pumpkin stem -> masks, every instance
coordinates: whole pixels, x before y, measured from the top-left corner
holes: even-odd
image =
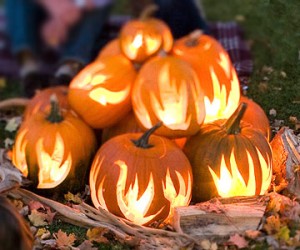
[[[155,132],[153,131],[157,130],[160,126],[161,128],[162,122],[160,122],[158,123],[148,130],[137,140],[132,140],[132,141],[135,145],[135,146],[143,148],[149,148],[154,146],[152,145],[150,145],[149,142],[149,137]]]
[[[144,8],[139,17],[139,19],[143,21],[154,15],[154,13],[158,10],[158,6],[155,4],[151,4],[149,5],[148,5]]]
[[[47,118],[48,121],[52,123],[58,123],[62,121],[63,120],[63,116],[61,115],[61,111],[59,105],[57,97],[54,93],[50,98],[50,103],[51,107],[50,112]]]
[[[199,43],[199,39],[203,33],[203,31],[199,29],[197,29],[195,30],[188,35],[188,38],[185,44],[186,46],[191,47],[197,46]]]
[[[227,132],[227,134],[236,134],[240,133],[240,122],[246,110],[247,106],[247,104],[242,102],[238,107],[236,110],[226,122],[224,125],[225,128]]]

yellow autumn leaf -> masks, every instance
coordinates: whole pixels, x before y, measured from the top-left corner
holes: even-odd
[[[80,204],[82,201],[82,200],[79,193],[75,195],[70,192],[68,192],[68,193],[64,195],[65,200],[70,202],[70,201],[76,204]]]
[[[43,213],[36,211],[38,210],[33,209],[32,211],[31,209],[31,213],[32,214],[28,215],[28,217],[32,225],[37,227],[40,226],[44,226],[48,225],[48,222],[46,220],[47,215]]]
[[[109,233],[109,230],[104,228],[98,227],[90,229],[89,228],[86,234],[87,238],[91,241],[94,241],[100,243],[108,243],[108,241],[104,234]]]

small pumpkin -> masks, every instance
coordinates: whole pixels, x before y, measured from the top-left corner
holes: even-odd
[[[184,147],[184,151],[190,161],[193,171],[194,181],[192,195],[194,201],[197,202],[210,199],[217,196],[224,197],[262,195],[267,191],[271,182],[272,174],[272,152],[268,141],[265,137],[259,130],[255,129],[249,124],[241,121],[247,105],[242,102],[239,107],[233,115],[227,120],[218,120],[208,124],[203,125],[198,133],[188,139]]]
[[[41,189],[49,189],[56,188],[60,191],[70,191],[78,192],[84,187],[90,164],[96,148],[96,141],[94,133],[87,125],[70,110],[60,110],[57,99],[52,97],[51,104],[51,108],[49,112],[38,111],[23,122],[16,136],[15,143],[13,150],[12,160],[15,166],[27,177],[33,182],[34,187]]]
[[[56,95],[57,100],[61,109],[69,109],[70,107],[68,101],[67,94],[68,96],[68,87],[66,86],[55,86],[53,87],[49,87],[44,89],[37,92],[33,98],[31,98],[26,106],[23,117],[26,119],[39,111],[49,111],[51,106],[50,103],[50,98],[52,95]]]
[[[149,129],[161,120],[163,126],[156,131],[155,134],[166,136],[172,138],[185,137],[194,134],[198,131],[205,118],[205,109],[202,90],[199,84],[198,79],[196,74],[190,65],[181,59],[170,56],[157,56],[147,61],[140,70],[135,80],[132,92],[132,102],[133,110],[139,122],[144,129]]]
[[[250,123],[253,127],[259,129],[265,136],[268,140],[269,142],[270,138],[270,134],[271,132],[269,120],[265,112],[259,104],[245,96],[241,96],[240,101],[241,102],[243,102],[247,104],[247,108],[243,117],[242,120],[243,121]]]
[[[96,155],[92,164],[90,174],[90,186],[92,202],[96,208],[101,207],[116,215],[127,219],[137,224],[144,225],[148,225],[156,221],[160,222],[172,218],[173,208],[176,206],[183,206],[188,205],[191,197],[192,175],[190,163],[180,148],[169,139],[151,134],[160,125],[156,125],[144,134],[138,133],[128,133],[114,137],[101,146]]]
[[[96,62],[99,59],[109,56],[113,56],[121,54],[122,52],[120,48],[120,42],[118,38],[115,38],[107,43],[100,51],[96,59]]]
[[[177,57],[188,62],[193,68],[198,76],[199,82],[203,90],[206,113],[204,124],[219,119],[226,119],[231,116],[238,106],[240,97],[240,86],[236,71],[232,64],[228,54],[219,42],[212,37],[201,33],[201,31],[197,30],[190,34],[179,39],[174,44],[172,54]]]
[[[136,76],[136,70],[130,61],[124,55],[117,55],[100,59],[88,65],[76,75],[70,84],[68,98],[70,105],[83,119],[83,120],[93,128],[101,129],[117,123],[131,110],[131,91],[132,85]]]
[[[150,7],[145,9],[145,10],[141,15],[139,19],[134,19],[129,21],[121,28],[120,35],[120,47],[122,52],[131,60],[138,63],[142,63],[152,56],[156,54],[161,50],[168,52],[170,51],[173,45],[173,37],[168,25],[161,20],[149,16],[157,7],[150,6]]]

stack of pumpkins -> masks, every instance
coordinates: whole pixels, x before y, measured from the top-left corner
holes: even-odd
[[[42,91],[33,98],[26,111],[24,121],[18,132],[13,152],[13,163],[40,188],[58,188],[63,191],[76,187],[79,191],[88,176],[93,204],[138,224],[148,225],[155,221],[163,221],[171,218],[174,207],[188,205],[191,199],[195,202],[207,200],[215,196],[258,195],[264,193],[270,185],[272,173],[272,153],[268,142],[269,128],[268,120],[263,111],[257,104],[244,97],[240,102],[240,87],[236,72],[227,53],[215,39],[198,31],[174,41],[168,26],[160,20],[153,18],[132,19],[122,27],[119,37],[104,47],[96,60],[87,66],[74,78],[69,87],[58,87]],[[94,130],[102,130],[102,142],[96,154],[97,145]],[[56,97],[49,102],[49,96],[54,93]]]

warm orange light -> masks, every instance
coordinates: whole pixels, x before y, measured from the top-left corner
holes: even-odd
[[[38,158],[39,171],[38,175],[39,181],[37,188],[53,188],[57,186],[65,180],[69,173],[71,168],[72,163],[72,159],[70,153],[65,161],[64,159],[65,149],[63,140],[60,134],[57,134],[54,149],[52,154],[46,153],[44,146],[43,139],[39,139],[36,145],[37,158]]]
[[[220,178],[209,166],[209,170],[212,176],[217,189],[218,193],[221,197],[244,196],[250,196],[255,195],[256,187],[256,181],[254,165],[251,155],[247,151],[249,171],[249,176],[248,180],[245,180],[240,172],[235,159],[234,152],[233,150],[230,156],[230,166],[226,166],[224,155],[222,158],[220,168]],[[263,157],[259,150],[256,150],[258,154],[261,166],[262,176],[262,185],[260,195],[263,195],[267,190],[271,182],[272,173],[272,169],[270,161],[266,162]]]
[[[234,70],[231,66],[229,61],[225,54],[220,53],[218,63],[223,69],[231,83],[230,91],[231,92],[227,93],[226,86],[221,82],[219,80],[213,67],[210,67],[210,73],[212,80],[212,84],[214,96],[212,102],[209,97],[205,96],[204,98],[206,113],[206,115],[204,123],[208,123],[215,120],[220,119],[226,119],[230,117],[238,106],[240,97],[240,92],[239,81],[236,74]]]
[[[125,218],[137,224],[142,225],[146,224],[158,215],[164,208],[164,206],[154,214],[146,216],[152,203],[154,202],[155,190],[162,188],[165,197],[170,203],[170,210],[168,218],[169,220],[173,214],[174,207],[187,205],[190,201],[191,197],[191,174],[188,175],[188,186],[186,187],[184,179],[180,173],[176,171],[176,173],[180,186],[178,193],[171,178],[169,169],[167,171],[166,180],[161,182],[161,187],[154,186],[153,174],[150,175],[150,179],[144,192],[139,198],[139,181],[137,176],[125,194],[125,187],[128,171],[128,167],[124,161],[119,160],[113,163],[120,168],[120,172],[116,187],[116,194],[118,206],[123,214]],[[98,190],[91,190],[91,197],[95,207],[101,207],[108,210],[103,194],[103,185],[105,177],[101,182]],[[101,165],[105,157],[103,157],[98,164]],[[94,183],[91,183],[91,188],[94,189]],[[90,175],[94,175],[93,171]],[[98,171],[101,171],[99,167]]]
[[[16,139],[14,149],[16,153],[14,154],[13,155],[12,161],[15,166],[20,170],[25,177],[29,176],[28,175],[28,169],[27,165],[26,160],[25,150],[27,146],[27,140],[24,140],[24,138],[28,131],[28,129],[24,129],[24,130],[20,132],[18,137]]]

